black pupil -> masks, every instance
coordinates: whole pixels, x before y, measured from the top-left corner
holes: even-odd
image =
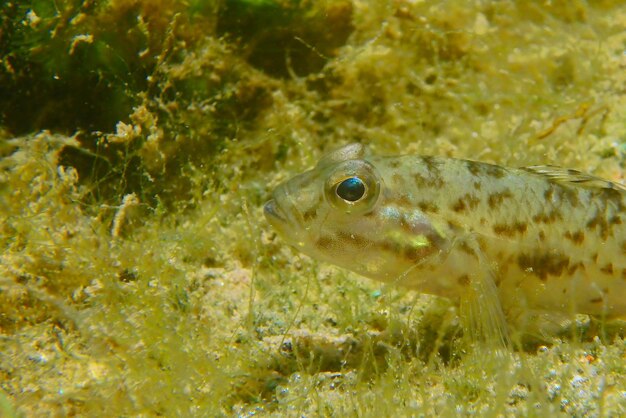
[[[344,200],[351,202],[356,202],[364,196],[365,192],[365,185],[359,178],[355,177],[351,177],[341,182],[337,187],[336,192],[338,196]]]

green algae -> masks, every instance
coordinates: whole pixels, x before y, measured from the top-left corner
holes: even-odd
[[[500,357],[486,347],[472,347],[460,336],[457,315],[447,302],[379,285],[307,259],[282,244],[263,219],[261,206],[277,182],[314,164],[323,152],[354,140],[367,143],[372,152],[391,154],[410,152],[473,158],[510,165],[551,163],[580,169],[613,179],[622,180],[626,112],[624,64],[626,8],[612,2],[471,2],[453,1],[337,2],[271,1],[204,2],[158,1],[39,1],[2,5],[0,121],[2,125],[0,148],[0,382],[3,410],[17,415],[170,416],[270,415],[281,416],[336,415],[379,416],[537,415],[606,416],[623,414],[626,407],[622,338],[569,338]],[[63,81],[63,99],[58,101],[55,74]],[[264,56],[268,43],[283,45]]]

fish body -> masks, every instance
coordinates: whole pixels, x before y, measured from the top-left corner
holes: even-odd
[[[579,313],[611,318],[626,315],[626,192],[621,185],[572,170],[543,166],[516,169],[466,160],[425,156],[365,156],[362,145],[352,144],[327,155],[312,169],[278,186],[264,209],[267,218],[284,240],[311,257],[340,266],[375,280],[402,285],[422,292],[449,298],[461,306],[461,313],[484,332],[505,335],[510,326],[532,332],[562,323],[564,317]]]

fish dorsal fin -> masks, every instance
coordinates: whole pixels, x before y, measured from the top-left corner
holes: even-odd
[[[604,179],[573,169],[569,169],[548,165],[540,165],[536,166],[522,167],[521,169],[547,178],[551,181],[556,183],[581,187],[592,189],[611,189],[626,192],[626,186],[621,184]]]

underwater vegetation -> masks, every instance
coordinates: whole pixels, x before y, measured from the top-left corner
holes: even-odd
[[[552,164],[579,169],[615,181],[623,181],[626,134],[626,5],[612,1],[449,1],[161,0],[32,0],[0,4],[0,409],[1,416],[288,416],[331,415],[381,416],[518,415],[618,416],[626,413],[625,343],[620,334],[583,318],[571,334],[502,356],[489,355],[489,347],[474,346],[461,335],[456,312],[446,301],[378,284],[299,255],[278,238],[263,218],[262,207],[276,184],[314,165],[323,153],[351,142],[365,143],[374,154],[425,154],[475,159],[510,166]]]

